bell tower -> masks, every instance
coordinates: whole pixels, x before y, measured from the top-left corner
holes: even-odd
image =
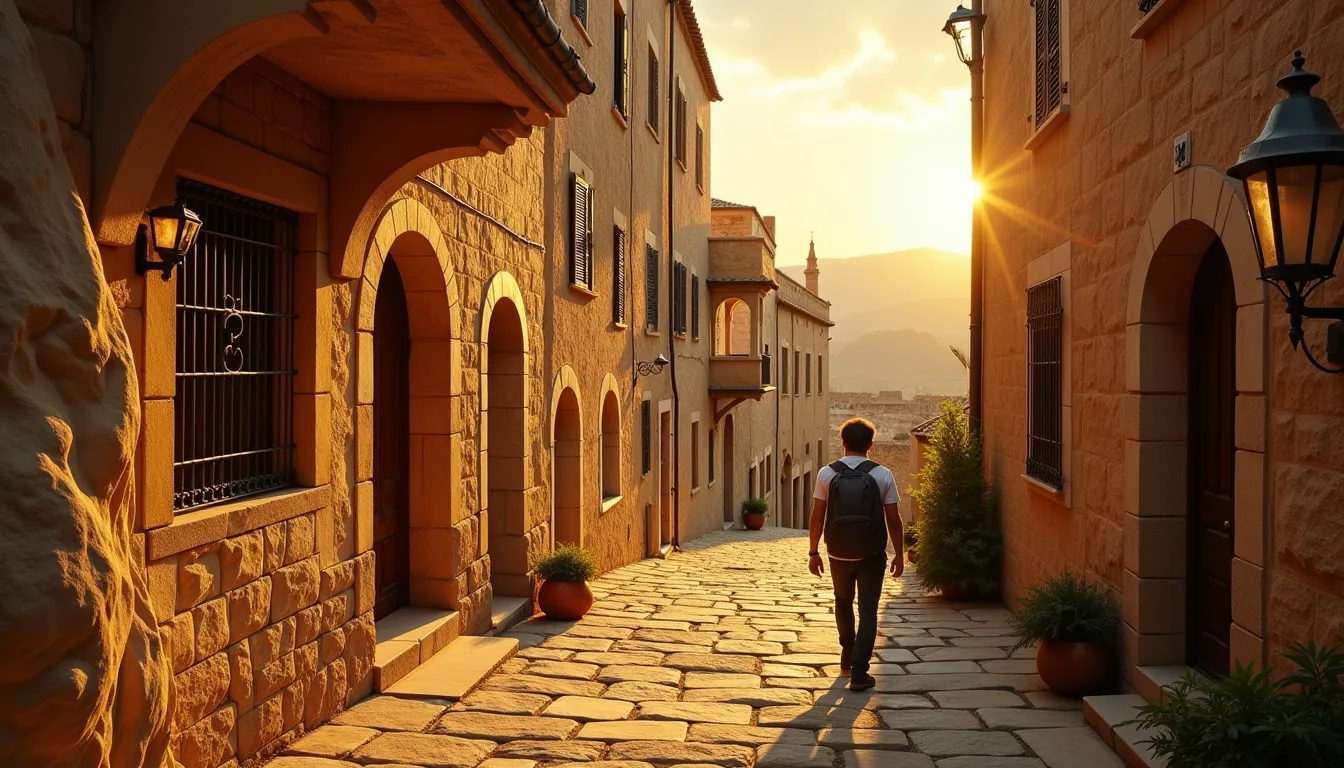
[[[814,235],[810,243],[805,274],[806,287],[812,293],[819,296],[819,271],[817,258],[815,248]]]

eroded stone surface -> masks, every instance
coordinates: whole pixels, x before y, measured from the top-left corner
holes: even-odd
[[[437,717],[445,711],[447,706],[387,696],[379,696],[364,700],[354,707],[342,713],[332,720],[333,724],[373,728],[385,731],[422,731]]]
[[[379,731],[369,728],[332,725],[327,725],[319,728],[290,745],[286,750],[287,754],[308,756],[338,758],[343,757],[380,734]]]
[[[442,716],[433,732],[468,739],[487,739],[499,742],[523,740],[565,739],[579,727],[575,720],[548,717],[543,718],[475,712],[450,712]]]
[[[717,766],[724,768],[747,768],[754,757],[754,751],[746,747],[735,745],[661,741],[636,741],[613,744],[608,755],[612,760],[631,760],[647,762],[657,766],[673,766],[687,764],[701,764]]]
[[[350,757],[354,761],[363,764],[397,764],[421,766],[425,768],[475,768],[496,746],[491,741],[463,739],[445,735],[415,733],[391,732],[377,737],[354,752]]]

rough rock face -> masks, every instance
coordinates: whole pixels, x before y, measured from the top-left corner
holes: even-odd
[[[62,151],[58,127],[32,41],[12,0],[0,0],[0,276],[0,539],[0,764],[43,766],[175,766],[169,754],[170,675],[144,581],[143,566],[131,552],[132,462],[139,428],[138,391],[127,336],[102,273],[99,255]]]

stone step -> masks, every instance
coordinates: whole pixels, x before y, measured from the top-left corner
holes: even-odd
[[[456,639],[445,648],[404,676],[384,691],[390,695],[409,698],[429,698],[458,700],[517,652],[519,642],[514,638],[463,636]]]
[[[1131,694],[1122,695],[1084,697],[1084,716],[1086,721],[1104,742],[1116,752],[1129,768],[1166,768],[1167,759],[1154,756],[1147,745],[1142,743],[1154,734],[1150,731],[1140,731],[1137,726],[1124,724],[1138,716],[1139,708],[1148,703],[1143,697]]]
[[[374,678],[375,689],[381,693],[407,674],[428,660],[458,637],[461,627],[460,615],[456,611],[411,607],[404,607],[376,622],[377,645],[375,651]]]
[[[531,618],[532,601],[528,598],[499,596],[494,596],[491,602],[492,628],[488,634],[495,636],[501,635],[517,624]]]

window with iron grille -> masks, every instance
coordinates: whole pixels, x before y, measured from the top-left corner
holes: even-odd
[[[1065,86],[1062,69],[1061,0],[1035,0],[1035,42],[1034,46],[1035,70],[1035,125],[1038,129],[1061,107]]]
[[[587,27],[587,0],[571,0],[571,13],[578,21],[582,26]]]
[[[700,297],[700,280],[698,275],[691,275],[691,295],[690,299],[691,305],[691,318],[690,325],[692,338],[698,340],[700,337],[700,330],[701,326],[700,313],[701,304]]]
[[[793,357],[793,373],[794,379],[795,395],[802,393],[802,356],[801,351],[795,351]]]
[[[195,245],[178,268],[176,307],[177,315],[174,468],[174,510],[181,511],[290,486],[295,482],[293,416],[295,292],[294,267],[298,215],[293,212],[195,181],[178,179],[177,196],[205,220]]]
[[[811,364],[812,356],[810,352],[805,355],[806,384],[805,387],[805,393],[810,395],[812,392],[812,369]]]
[[[819,394],[824,393],[825,378],[823,360],[823,356],[819,355],[817,357],[817,363],[818,385],[817,390]]]
[[[781,394],[788,395],[790,388],[789,363],[790,357],[787,348],[783,352],[780,363],[781,368],[780,372],[781,384]]]
[[[659,326],[659,294],[660,282],[659,278],[660,266],[660,257],[657,249],[646,245],[646,271],[645,280],[646,298],[645,307],[646,311],[645,320],[646,327],[651,330],[657,330]]]
[[[629,39],[628,18],[619,3],[614,3],[614,32],[615,48],[614,52],[613,105],[624,118],[629,116],[628,108],[630,91],[629,60]]]
[[[651,400],[643,400],[641,406],[642,462],[641,460],[642,474],[648,474],[651,470],[652,462],[651,442],[652,438],[651,429],[652,420]]]
[[[703,128],[697,125],[696,132],[695,178],[697,186],[703,189],[704,183],[704,133]]]
[[[627,300],[626,295],[627,290],[626,281],[626,233],[619,227],[614,227],[613,258],[613,322],[617,324],[625,324],[627,320],[626,305]]]
[[[593,235],[592,231],[593,211],[593,189],[578,173],[571,173],[572,230],[570,256],[570,283],[591,291],[594,287],[592,267],[593,257]]]
[[[1062,319],[1062,277],[1056,277],[1028,288],[1027,301],[1028,367],[1028,430],[1027,475],[1049,486],[1059,489],[1063,488],[1062,445],[1062,372],[1063,350]]]
[[[660,103],[659,99],[660,91],[659,83],[660,79],[659,66],[659,61],[656,53],[650,48],[648,55],[648,88],[647,123],[656,136],[660,134]]]
[[[677,82],[674,101],[675,141],[675,153],[677,161],[681,164],[683,171],[687,165],[687,118],[688,104],[681,84]]]

